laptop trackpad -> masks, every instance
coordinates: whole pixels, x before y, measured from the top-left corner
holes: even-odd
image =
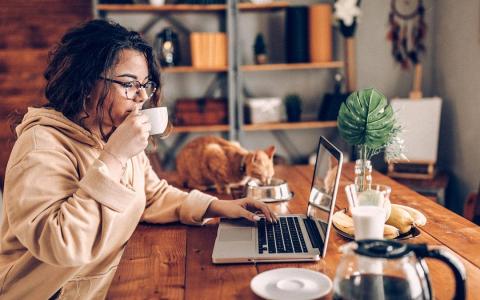
[[[240,241],[251,241],[252,239],[252,228],[226,228],[221,230],[221,233],[219,237],[219,241],[225,242]]]

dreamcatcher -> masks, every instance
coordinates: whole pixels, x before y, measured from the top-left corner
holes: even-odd
[[[426,33],[426,24],[424,19],[425,11],[423,0],[391,0],[391,11],[389,15],[389,19],[390,29],[388,35],[388,39],[392,41],[392,54],[395,60],[405,69],[409,67],[411,63],[415,65],[419,63],[420,59],[420,54],[426,50],[425,47],[424,40]]]

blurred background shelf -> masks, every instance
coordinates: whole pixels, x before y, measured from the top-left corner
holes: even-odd
[[[241,66],[241,70],[245,72],[267,71],[288,70],[295,70],[318,69],[325,69],[342,68],[344,65],[343,61],[330,61],[332,62],[312,63],[296,63],[274,64],[252,65],[247,65]]]
[[[196,125],[194,126],[174,126],[173,131],[175,133],[185,133],[204,132],[226,132],[230,129],[228,125]]]
[[[190,66],[179,66],[175,67],[165,67],[161,69],[163,73],[214,73],[227,72],[228,70],[228,66],[222,67],[208,67],[202,68]]]
[[[213,108],[204,104],[211,100],[224,99],[227,124],[211,125],[193,125],[175,126],[169,139],[159,141],[164,145],[163,162],[171,168],[177,151],[189,140],[199,135],[219,135],[227,139],[237,141],[246,148],[254,148],[267,143],[279,145],[278,155],[284,155],[292,162],[304,162],[316,144],[310,136],[321,134],[333,138],[338,135],[336,131],[337,121],[323,121],[331,118],[321,117],[319,113],[326,94],[330,93],[335,73],[342,72],[347,64],[336,52],[332,41],[318,40],[332,50],[332,55],[317,56],[304,55],[305,51],[320,51],[307,42],[311,33],[308,26],[320,28],[317,23],[304,24],[306,18],[294,16],[309,16],[309,11],[319,4],[326,6],[331,5],[317,0],[306,3],[279,1],[261,4],[242,3],[238,0],[227,0],[222,4],[169,4],[173,2],[186,2],[176,0],[164,5],[134,4],[105,4],[93,0],[96,17],[114,19],[138,31],[153,40],[154,50],[159,54],[159,47],[167,38],[167,28],[176,35],[170,40],[178,44],[173,46],[178,52],[177,61],[162,68],[161,72],[166,75],[164,97],[172,115],[179,124],[198,124],[199,114],[213,114]],[[257,122],[252,118],[251,102],[263,98],[275,99],[262,107],[256,107],[253,111],[258,113],[266,109],[286,116],[270,119],[264,115],[259,117],[264,119]],[[325,37],[332,33],[332,21],[323,22]],[[211,40],[218,41],[226,40],[226,53],[221,52],[224,46],[210,45]],[[261,34],[266,52],[262,52],[256,39]],[[292,106],[292,101],[287,101],[288,96],[298,96],[297,106]],[[299,119],[291,118],[292,111],[296,111],[300,110]],[[265,60],[258,60],[259,53],[266,55]],[[290,49],[298,49],[298,53],[293,55]],[[183,100],[181,111],[177,104]],[[198,114],[194,117],[190,116],[192,111]],[[325,19],[329,19],[332,14],[327,14]],[[309,142],[297,143],[302,139]],[[189,101],[198,103],[189,105]],[[291,71],[297,72],[292,77]],[[298,23],[302,26],[292,26]],[[275,123],[261,123],[269,121]],[[271,72],[266,74],[258,72]]]
[[[290,6],[289,2],[279,1],[277,2],[268,3],[262,4],[244,3],[240,3],[238,6],[239,10],[244,11],[251,11],[274,10],[286,8]]]
[[[169,4],[158,6],[144,4],[97,4],[97,10],[105,12],[197,12],[222,11],[226,11],[227,7],[225,4],[208,4],[202,5],[180,4]],[[289,6],[289,2],[273,2],[271,3],[260,4],[246,3],[242,3],[238,4],[238,9],[244,11],[255,11],[284,9]]]
[[[306,122],[277,123],[255,124],[247,124],[242,128],[246,131],[256,131],[277,130],[297,130],[304,129],[327,128],[334,128],[338,125],[336,121],[310,121]]]
[[[169,4],[158,6],[151,5],[145,4],[97,4],[97,10],[107,12],[188,12],[217,11],[226,11],[226,5],[222,4],[199,5],[181,4]]]
[[[327,69],[342,68],[344,65],[343,61],[331,61],[333,62],[315,63],[293,63],[275,64],[253,65],[244,65],[240,67],[240,70],[246,72],[271,71],[296,70],[321,69]],[[162,68],[162,72],[167,73],[179,73],[212,72],[228,72],[228,66],[222,67],[201,68],[190,66],[179,66],[177,67],[168,67]]]

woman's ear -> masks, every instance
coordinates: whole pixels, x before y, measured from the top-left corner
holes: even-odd
[[[271,145],[273,146],[271,146],[264,150],[264,151],[268,156],[271,159],[273,156],[276,150],[275,146]]]

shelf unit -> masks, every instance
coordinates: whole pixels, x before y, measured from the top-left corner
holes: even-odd
[[[175,67],[165,67],[161,69],[161,72],[166,73],[221,73],[228,72],[228,67],[219,67],[201,68],[190,66],[177,66]]]
[[[247,140],[246,135],[252,132],[263,132],[268,131],[273,135],[286,151],[294,163],[298,161],[300,152],[296,144],[291,141],[285,131],[300,130],[316,129],[337,128],[337,121],[306,121],[287,123],[249,124],[244,124],[244,108],[246,96],[239,94],[236,101],[238,116],[237,138],[241,143]],[[306,63],[281,63],[254,65],[240,65],[240,59],[237,53],[236,62],[239,66],[239,77],[237,82],[238,86],[244,86],[244,77],[253,72],[267,72],[290,71],[313,70],[328,70],[344,68],[344,61],[334,61],[318,63],[304,62]],[[237,5],[238,7],[233,11],[237,14],[242,13],[241,6]],[[234,31],[240,30],[240,26],[235,26]],[[283,8],[289,8],[288,4]],[[236,19],[237,25],[238,20]]]
[[[228,132],[230,126],[226,125],[197,125],[195,126],[175,126],[173,130],[174,133],[182,133],[201,132]]]
[[[240,67],[240,70],[246,72],[268,71],[297,70],[320,69],[334,69],[343,67],[343,61],[333,61],[332,62],[316,63],[301,63],[279,64],[274,64],[252,65],[244,65]]]
[[[227,9],[227,5],[223,4],[194,5],[188,4],[169,4],[158,6],[143,4],[96,4],[96,10],[102,12],[203,12],[201,11],[209,12],[214,11],[225,12]],[[238,3],[238,10],[249,11],[276,10],[285,8],[289,6],[289,3],[284,1],[279,1],[275,2],[262,4],[244,3]]]
[[[169,4],[158,6],[151,5],[147,4],[97,4],[97,11],[108,12],[167,12],[191,12],[214,11],[219,11],[224,12],[226,9],[226,5],[220,4],[201,5],[179,4]]]
[[[256,131],[279,130],[294,130],[307,129],[328,128],[332,128],[337,126],[337,121],[304,121],[302,122],[298,122],[290,123],[286,122],[282,123],[276,123],[254,124],[247,124],[242,128],[246,131]]]
[[[331,61],[333,62],[317,63],[301,63],[279,64],[248,65],[244,65],[240,66],[240,70],[244,72],[272,71],[293,70],[333,69],[340,68],[344,65],[342,61]],[[173,67],[165,67],[160,70],[164,73],[207,73],[224,72],[228,72],[228,67],[197,68],[192,66],[177,66]]]
[[[139,31],[147,31],[161,18],[184,13],[213,13],[217,12],[226,15],[220,17],[225,18],[225,29],[228,39],[228,66],[211,68],[198,68],[191,66],[163,67],[161,72],[171,74],[194,73],[208,73],[227,74],[228,82],[228,102],[229,112],[228,117],[229,121],[226,125],[194,126],[176,126],[173,131],[178,137],[173,146],[172,154],[189,133],[197,133],[220,132],[230,139],[242,141],[245,133],[259,131],[271,131],[277,139],[286,139],[286,135],[280,131],[331,128],[337,127],[335,121],[306,121],[294,123],[252,124],[244,124],[243,107],[244,107],[243,84],[242,76],[252,72],[265,72],[311,70],[327,70],[344,68],[344,61],[334,61],[322,63],[281,63],[258,65],[242,65],[240,61],[240,54],[238,49],[240,28],[238,18],[241,12],[274,12],[287,8],[291,5],[283,0],[264,4],[240,3],[236,0],[227,0],[226,4],[193,5],[185,4],[170,4],[159,6],[144,4],[98,4],[97,0],[93,0],[94,15],[98,17],[105,17],[110,13],[149,13],[154,17]]]

